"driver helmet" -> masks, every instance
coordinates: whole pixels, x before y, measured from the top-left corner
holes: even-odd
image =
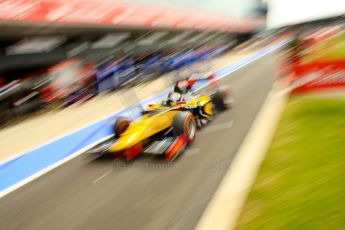
[[[169,92],[168,99],[172,102],[176,102],[181,100],[181,94],[178,92],[171,92],[170,94]]]
[[[173,103],[175,103],[181,100],[182,96],[180,93],[176,92],[172,91],[174,92],[170,92],[167,99],[163,104],[170,105]]]

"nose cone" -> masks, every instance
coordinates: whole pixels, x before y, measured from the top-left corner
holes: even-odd
[[[143,133],[145,129],[142,127],[137,127],[134,133],[133,130],[128,130],[121,135],[109,149],[110,152],[117,152],[122,151],[128,149],[138,143],[142,141],[143,137]]]

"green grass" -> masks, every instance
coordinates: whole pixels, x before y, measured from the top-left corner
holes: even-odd
[[[341,33],[337,35],[330,39],[315,45],[304,51],[306,52],[305,61],[308,62],[318,60],[332,61],[345,59],[345,33]]]
[[[266,157],[262,165],[255,183],[243,209],[236,229],[256,230],[260,229],[269,230],[279,229],[330,230],[345,229],[345,100],[327,99],[307,97],[294,97],[288,104]]]

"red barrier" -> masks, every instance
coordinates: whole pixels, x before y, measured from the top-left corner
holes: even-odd
[[[116,3],[85,0],[71,0],[67,1],[59,0],[0,0],[0,23],[17,23],[64,24],[88,25],[92,24],[109,26],[150,28],[154,27],[177,28],[213,29],[237,31],[238,32],[247,32],[252,30],[263,24],[263,20],[253,19],[243,19],[227,18],[217,15],[203,12],[199,12],[182,8],[167,8],[131,3]]]
[[[294,87],[293,93],[301,93],[309,91],[313,91],[323,89],[329,89],[334,88],[345,87],[345,60],[341,60],[337,61],[321,62],[317,62],[306,64],[301,64],[295,67],[294,71],[296,79],[291,82]]]

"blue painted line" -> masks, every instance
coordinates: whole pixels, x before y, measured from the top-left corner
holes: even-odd
[[[151,103],[163,100],[168,94],[169,90],[168,90],[155,97],[147,99],[136,105],[131,106],[120,112],[114,114],[74,132],[37,148],[22,155],[16,158],[3,163],[0,166],[0,191],[4,190],[43,170],[51,165],[60,161],[78,151],[112,134],[112,121],[119,116],[128,116],[134,119],[140,116],[141,107]],[[221,69],[216,72],[216,77],[220,78],[253,61],[286,44],[286,41],[258,52],[243,59],[235,62]],[[201,83],[195,86],[195,89],[199,89],[207,85],[207,82]]]

